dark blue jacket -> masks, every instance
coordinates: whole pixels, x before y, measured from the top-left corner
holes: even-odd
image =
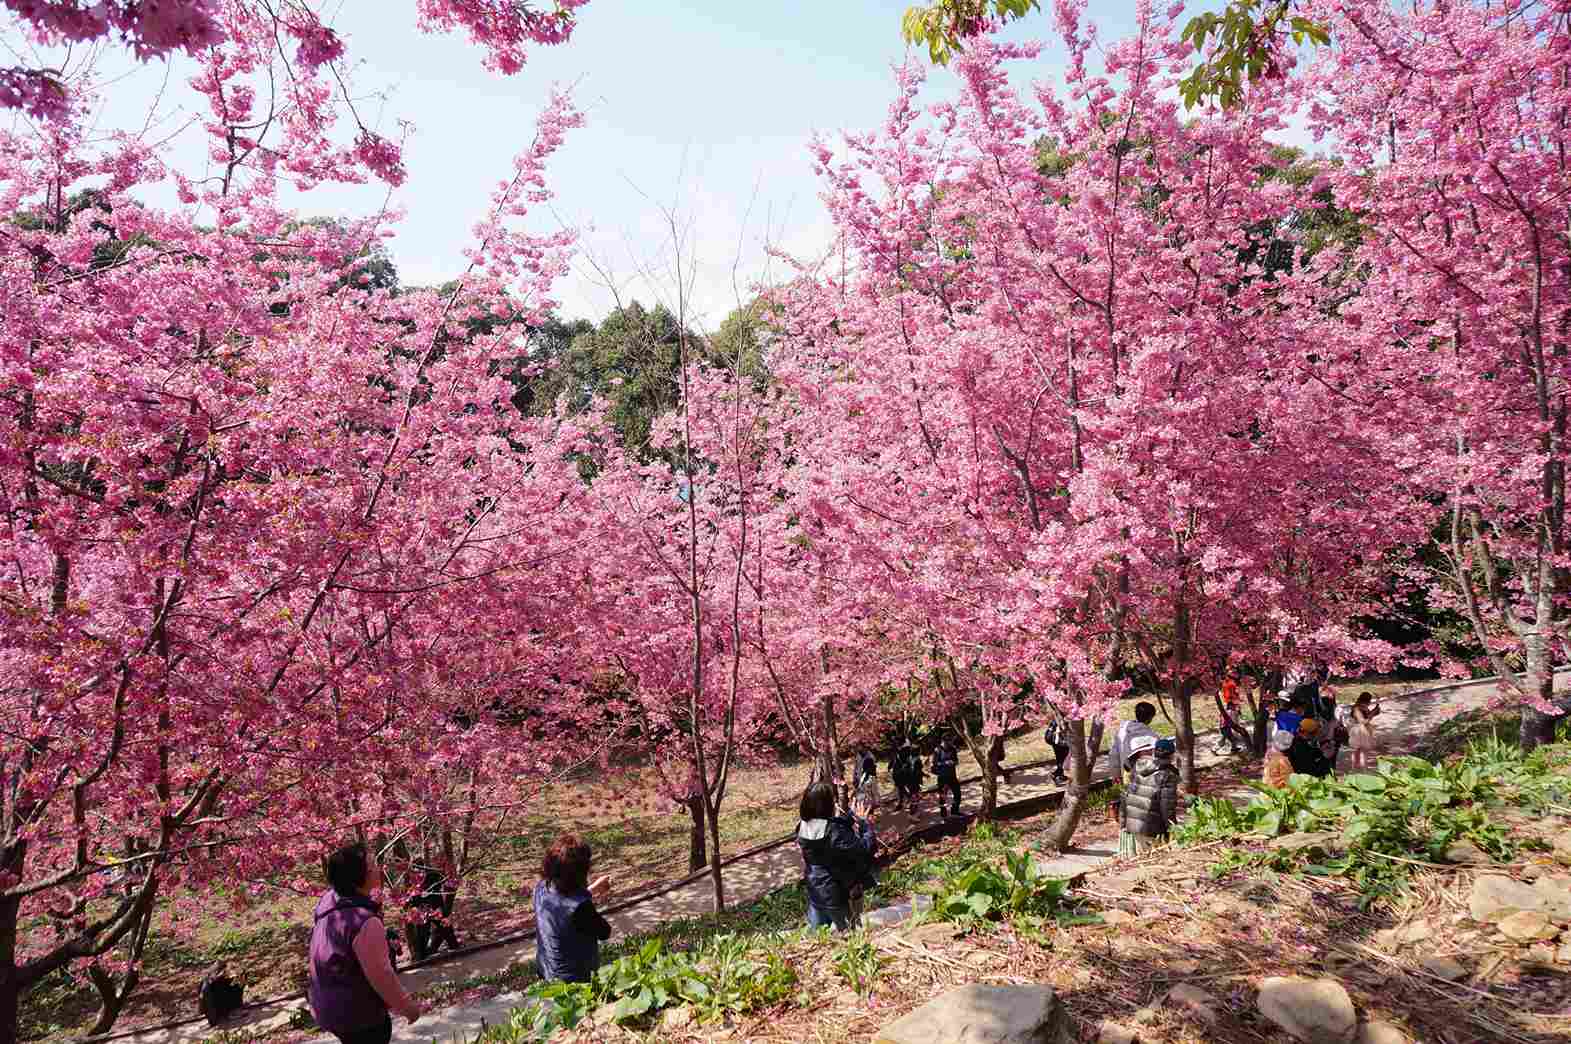
[[[536,924],[537,962],[542,979],[575,982],[588,982],[599,965],[599,942],[610,936],[610,926],[594,909],[592,898],[587,890],[562,896],[553,885],[542,880],[534,887],[533,902]]]
[[[849,816],[800,821],[796,835],[806,868],[805,883],[810,903],[821,910],[846,910],[853,892],[873,883],[872,869],[875,836],[871,823]]]

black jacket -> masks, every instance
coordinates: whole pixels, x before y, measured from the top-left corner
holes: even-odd
[[[871,823],[848,816],[838,816],[829,820],[818,819],[798,822],[797,838],[805,865],[805,882],[810,902],[820,910],[845,909],[853,893],[873,883],[873,852],[875,837]]]
[[[935,751],[932,758],[932,767],[934,774],[941,783],[957,779],[958,761],[958,754],[954,748],[946,744],[938,747]]]
[[[1288,758],[1292,765],[1294,772],[1323,778],[1331,773],[1333,766],[1317,743],[1310,742],[1302,737],[1295,737],[1287,753]]]
[[[1126,786],[1122,796],[1121,828],[1128,832],[1147,837],[1165,837],[1177,816],[1179,772],[1170,759],[1143,753],[1135,759],[1132,767],[1126,770]]]

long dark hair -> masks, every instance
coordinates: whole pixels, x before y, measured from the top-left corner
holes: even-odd
[[[542,877],[551,884],[559,894],[567,895],[584,890],[587,884],[592,855],[591,847],[575,835],[568,834],[558,837],[544,855],[542,867]]]

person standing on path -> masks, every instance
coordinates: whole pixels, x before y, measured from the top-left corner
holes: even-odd
[[[1373,720],[1380,714],[1380,706],[1375,702],[1373,694],[1367,691],[1360,694],[1347,716],[1348,745],[1347,772],[1364,772],[1372,770],[1375,764],[1378,746]]]
[[[890,773],[897,789],[899,807],[915,814],[918,810],[923,770],[920,756],[908,738],[903,740],[890,761]]]
[[[867,810],[858,799],[846,815],[835,816],[835,795],[832,787],[822,782],[810,784],[804,791],[799,806],[799,822],[796,835],[804,866],[804,883],[808,896],[807,919],[809,927],[831,927],[844,931],[859,924],[861,896],[871,882],[876,833],[867,818]]]
[[[592,848],[573,834],[559,836],[544,855],[541,879],[535,885],[532,898],[536,925],[536,959],[541,978],[548,981],[588,982],[599,965],[599,944],[610,937],[613,927],[595,907],[596,901],[604,902],[609,892],[610,878],[603,875],[591,882],[589,876],[592,860]]]
[[[961,789],[958,779],[958,753],[953,743],[947,736],[940,740],[932,758],[932,769],[937,781],[935,789],[939,796],[939,812],[954,816],[960,816]],[[952,810],[945,813],[944,793],[946,789],[951,794]]]
[[[1136,704],[1134,720],[1121,722],[1115,736],[1110,754],[1110,766],[1115,782],[1122,786],[1125,780],[1125,763],[1133,749],[1132,744],[1135,739],[1148,736],[1155,742],[1156,736],[1150,725],[1156,715],[1156,706],[1149,702],[1143,701]]]
[[[864,749],[859,756],[855,778],[855,791],[866,809],[869,816],[875,814],[879,803],[879,792],[877,778],[877,762],[871,749]]]
[[[1130,740],[1130,752],[1126,766],[1128,782],[1123,795],[1121,810],[1119,855],[1127,857],[1143,855],[1167,836],[1178,815],[1178,793],[1179,773],[1173,763],[1174,743],[1169,739],[1156,740],[1153,736],[1139,735]]]
[[[1223,677],[1219,692],[1219,706],[1221,711],[1222,721],[1216,752],[1221,754],[1225,745],[1231,754],[1238,754],[1248,745],[1249,740],[1240,723],[1241,717],[1241,701],[1237,679],[1232,674],[1228,674]]]
[[[1065,771],[1065,764],[1069,754],[1069,747],[1066,724],[1061,714],[1054,710],[1044,733],[1044,740],[1054,753],[1055,760],[1054,781],[1060,784],[1067,782],[1068,777]]]
[[[421,1006],[406,993],[393,970],[381,905],[370,897],[382,884],[381,869],[363,842],[345,844],[326,858],[324,868],[329,889],[320,898],[314,913],[309,955],[307,1000],[317,1025],[346,1044],[387,1044],[392,1034],[392,1010],[414,1024],[422,1014]]]

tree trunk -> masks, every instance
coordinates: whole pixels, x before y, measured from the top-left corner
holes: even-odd
[[[709,829],[710,849],[710,875],[712,881],[714,912],[718,914],[724,912],[726,908],[722,871],[721,845],[720,843],[718,807],[706,808]]]
[[[696,873],[704,869],[708,862],[706,851],[706,826],[705,803],[701,795],[694,794],[684,802],[690,816],[690,840],[689,873]]]
[[[981,802],[978,812],[978,818],[982,820],[990,820],[995,817],[997,806],[998,778],[998,768],[989,757],[984,764],[981,782],[982,788]]]
[[[1523,687],[1546,703],[1553,699],[1554,680],[1552,654],[1548,641],[1540,634],[1532,634],[1524,638],[1526,665]],[[1558,718],[1544,713],[1532,706],[1524,704],[1521,709],[1521,719],[1519,731],[1519,743],[1524,751],[1529,751],[1541,745],[1553,742]]]
[[[1074,834],[1089,799],[1092,751],[1087,742],[1085,724],[1082,719],[1071,719],[1068,724],[1070,754],[1069,779],[1059,811],[1048,833],[1048,842],[1061,852],[1070,848]],[[1098,741],[1101,737],[1092,730]]]
[[[155,890],[146,894],[140,911],[138,924],[131,932],[127,955],[128,967],[124,977],[118,988],[113,977],[96,963],[88,964],[88,975],[100,998],[100,1011],[97,1019],[87,1035],[94,1036],[109,1032],[139,982],[143,952],[149,933],[154,910]]]
[[[20,986],[16,961],[16,941],[20,899],[0,900],[0,1041],[18,1041]]]
[[[1193,718],[1193,698],[1194,684],[1192,679],[1184,678],[1177,685],[1173,697],[1178,716],[1177,725],[1180,778],[1183,789],[1190,794],[1198,794],[1198,782],[1196,772],[1196,745]]]

